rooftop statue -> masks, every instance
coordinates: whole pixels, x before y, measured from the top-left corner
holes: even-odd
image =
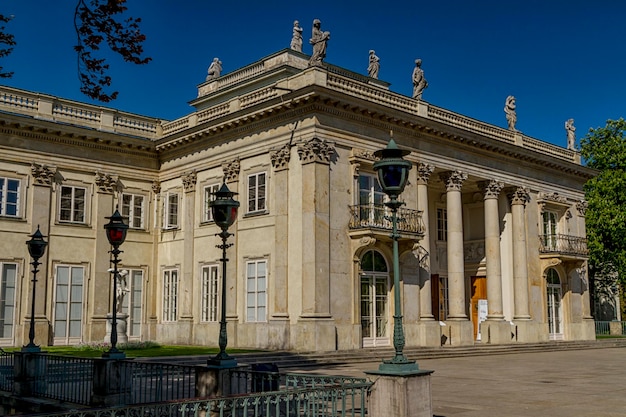
[[[378,75],[380,67],[379,58],[375,55],[375,51],[370,49],[369,54],[369,64],[367,69],[368,73],[368,76],[375,79],[378,79]]]
[[[420,100],[422,99],[422,94],[424,89],[428,87],[428,83],[424,76],[424,72],[421,68],[422,59],[415,59],[415,67],[413,71],[412,77],[413,85],[413,98]]]
[[[207,81],[220,77],[222,69],[222,62],[216,57],[210,65],[207,71],[207,75],[206,80]]]
[[[567,149],[574,150],[575,150],[575,132],[576,128],[574,126],[574,119],[570,118],[565,123],[565,128],[567,135]]]
[[[509,130],[514,132],[518,130],[516,130],[515,125],[517,120],[516,113],[516,108],[515,97],[510,95],[506,99],[504,108],[504,112],[505,112]]]
[[[322,65],[322,62],[326,55],[326,47],[327,42],[330,38],[330,32],[321,32],[321,23],[319,19],[314,19],[313,23],[312,36],[310,40],[310,44],[313,45],[313,52],[311,57],[309,61],[309,66]]]
[[[293,25],[293,33],[290,48],[298,52],[302,52],[302,43],[303,45],[302,35],[303,29],[299,26],[299,22],[296,20]]]

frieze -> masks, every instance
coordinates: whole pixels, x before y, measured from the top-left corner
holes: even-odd
[[[194,171],[188,172],[189,173],[184,173],[182,177],[183,187],[186,193],[187,192],[194,192],[197,180],[197,174],[194,169]]]
[[[118,189],[118,184],[119,180],[118,176],[101,172],[102,171],[95,171],[95,182],[99,192],[104,193],[115,193]]]
[[[238,181],[240,170],[240,162],[239,157],[233,160],[222,164],[222,168],[224,173],[225,182],[234,182]]]
[[[303,164],[318,162],[319,163],[329,164],[331,157],[334,153],[334,149],[330,143],[322,139],[314,138],[306,142],[302,143],[298,146],[298,152],[300,159]]]
[[[270,157],[272,165],[276,171],[288,169],[290,160],[291,151],[291,147],[288,143],[286,145],[278,149],[270,151]]]
[[[462,183],[469,178],[467,174],[458,170],[451,171],[445,172],[440,174],[440,179],[445,183],[447,191],[461,191]]]
[[[55,166],[50,166],[33,162],[31,165],[31,173],[35,184],[38,185],[51,186],[56,175],[57,169]]]

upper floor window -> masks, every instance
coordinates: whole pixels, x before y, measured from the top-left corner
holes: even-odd
[[[60,197],[59,221],[63,222],[80,223],[85,223],[86,203],[86,188],[73,186],[61,186]]]
[[[144,203],[145,199],[143,195],[126,194],[122,194],[122,216],[128,217],[128,224],[130,228],[139,229],[144,229]]]
[[[0,177],[0,216],[16,217],[20,216],[19,207],[20,180],[3,177]]]
[[[437,240],[442,241],[447,241],[447,210],[443,208],[437,208]]]
[[[359,205],[367,205],[382,206],[385,199],[385,194],[379,184],[377,177],[371,174],[361,174],[358,179],[359,183]]]
[[[262,211],[266,210],[266,173],[262,172],[262,173],[253,174],[248,176],[248,189],[247,187],[248,195],[248,213]]]
[[[215,199],[214,193],[218,191],[221,185],[218,184],[209,185],[204,187],[204,191],[203,220],[204,222],[208,222],[213,220],[212,211],[209,203]]]
[[[179,227],[179,211],[180,201],[179,194],[175,192],[170,193],[166,193],[164,199],[163,222],[163,229],[175,229]]]

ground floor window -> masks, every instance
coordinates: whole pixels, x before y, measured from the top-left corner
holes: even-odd
[[[387,264],[384,257],[380,252],[373,250],[369,250],[361,257],[360,290],[360,295],[361,323],[363,343],[363,347],[385,345],[389,344],[388,328],[389,274]]]
[[[217,321],[218,301],[218,265],[209,265],[202,268],[201,309],[201,320],[205,322],[213,322]]]
[[[173,322],[177,320],[177,310],[178,288],[178,269],[170,269],[163,272],[163,322]]]
[[[547,270],[547,314],[549,329],[550,340],[558,340],[563,338],[562,319],[562,288],[560,279],[558,273],[555,269],[551,268]]]
[[[12,338],[13,334],[15,303],[17,264],[13,263],[0,263],[0,319],[0,338]]]
[[[247,261],[246,276],[246,322],[262,322],[266,321],[267,307],[267,260]]]
[[[57,265],[55,274],[54,313],[53,327],[55,344],[74,344],[81,341],[82,331],[83,300],[84,268],[81,266],[75,266]]]
[[[122,302],[121,312],[128,315],[128,324],[127,328],[129,337],[141,337],[142,306],[143,302],[142,298],[144,275],[144,271],[140,269],[130,269],[127,274],[123,277],[118,285],[122,284],[122,291],[126,292]]]

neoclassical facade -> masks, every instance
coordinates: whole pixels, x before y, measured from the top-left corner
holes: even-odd
[[[383,204],[386,198],[373,174],[374,151],[383,148],[391,137],[410,154],[405,158],[413,164],[399,213],[401,298],[407,346],[526,343],[553,340],[583,340],[595,338],[586,271],[585,206],[582,186],[595,172],[581,165],[578,153],[390,91],[388,83],[330,65],[308,66],[308,55],[285,49],[239,70],[200,84],[191,114],[170,122],[0,86],[0,259],[1,276],[0,345],[19,346],[28,342],[32,283],[26,241],[38,226],[49,242],[38,276],[35,306],[36,342],[43,345],[103,341],[113,295],[109,246],[103,227],[117,206],[130,226],[119,267],[128,272],[122,311],[128,315],[128,335],[131,340],[152,340],[168,344],[218,345],[220,291],[226,291],[229,346],[303,351],[365,348],[392,344],[393,298],[390,222]],[[222,290],[219,239],[208,206],[213,194],[224,181],[242,203],[234,226],[225,286]]]

